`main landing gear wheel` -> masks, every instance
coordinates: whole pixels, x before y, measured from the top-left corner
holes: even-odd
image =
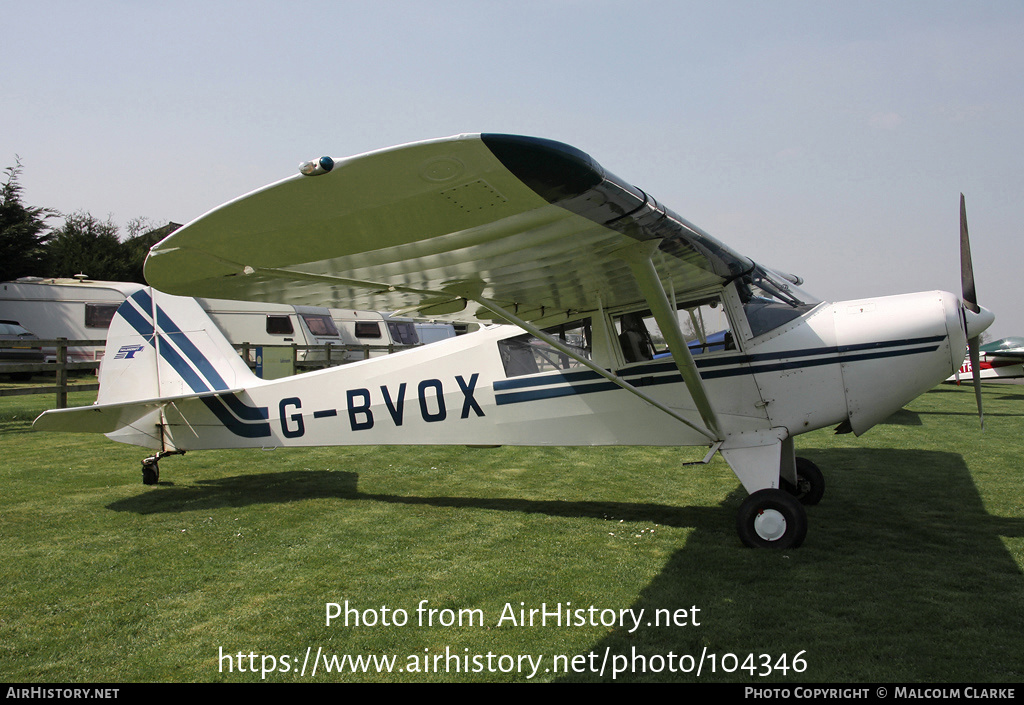
[[[795,486],[783,478],[781,484],[782,488],[801,503],[808,506],[817,505],[822,498],[825,490],[825,482],[823,474],[816,464],[806,458],[796,457],[796,466],[797,482]]]
[[[742,541],[747,547],[764,548],[796,548],[803,543],[807,530],[807,520],[806,511],[801,503],[790,494],[780,489],[764,489],[750,494],[740,507],[737,519],[737,530]]]

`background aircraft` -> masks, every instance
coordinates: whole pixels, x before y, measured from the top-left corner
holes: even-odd
[[[1024,377],[1024,337],[1008,337],[984,344],[979,347],[979,372],[981,380],[1010,379]],[[946,381],[959,383],[962,376],[971,376],[973,372],[973,366],[969,356],[967,357],[956,373]]]

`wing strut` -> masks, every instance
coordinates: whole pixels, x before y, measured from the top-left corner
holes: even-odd
[[[651,240],[620,249],[616,254],[628,264],[667,343],[674,361],[705,424],[715,436],[715,440],[723,440],[720,424],[704,388],[703,384],[679,324],[675,309],[669,301],[652,259],[661,240]]]
[[[576,351],[566,346],[555,338],[477,293],[473,292],[463,295],[500,317],[525,330],[552,347],[595,372],[604,378],[645,401],[703,435],[713,442],[720,440],[715,434],[695,424],[673,410],[649,396],[619,377],[582,356]]]

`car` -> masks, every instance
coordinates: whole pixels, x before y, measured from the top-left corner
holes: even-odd
[[[41,348],[32,343],[39,339],[35,334],[25,328],[15,321],[0,320],[0,372],[3,372],[6,366],[13,363],[44,363],[44,355]],[[7,372],[15,381],[26,381],[31,378],[32,373],[27,371]]]

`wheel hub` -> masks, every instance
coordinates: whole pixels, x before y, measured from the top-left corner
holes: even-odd
[[[775,541],[782,537],[785,533],[787,525],[784,515],[779,511],[772,509],[766,509],[759,512],[753,521],[755,531],[760,538],[769,541]]]

